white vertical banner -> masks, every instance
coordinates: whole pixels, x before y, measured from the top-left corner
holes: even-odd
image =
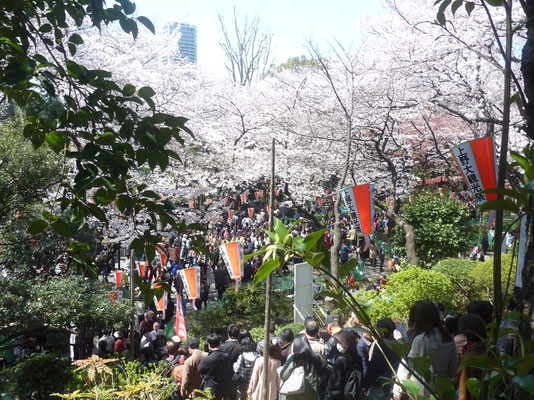
[[[313,268],[311,264],[307,263],[294,264],[294,322],[304,322],[304,319],[309,316],[313,316]]]
[[[526,251],[527,230],[529,223],[529,219],[528,215],[523,215],[521,219],[520,227],[519,242],[516,273],[515,286],[521,289],[523,285],[522,274],[524,268]]]

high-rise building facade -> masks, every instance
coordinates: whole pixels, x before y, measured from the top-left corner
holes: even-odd
[[[196,26],[190,24],[186,24],[175,22],[169,22],[164,27],[164,32],[169,34],[173,34],[178,29],[181,35],[181,36],[178,42],[178,49],[181,56],[185,58],[192,63],[197,63],[197,30]]]

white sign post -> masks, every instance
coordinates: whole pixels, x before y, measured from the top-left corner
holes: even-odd
[[[304,322],[304,319],[309,316],[313,316],[313,267],[308,263],[294,264],[294,322]]]

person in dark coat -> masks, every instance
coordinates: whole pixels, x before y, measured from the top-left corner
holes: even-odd
[[[224,353],[228,354],[228,367],[226,370],[228,382],[228,400],[235,400],[237,393],[237,385],[233,383],[231,379],[233,375],[233,371],[232,367],[237,360],[239,356],[240,352],[240,347],[238,339],[240,333],[240,329],[238,325],[232,323],[227,326],[227,334],[228,338],[220,347],[220,351]]]
[[[376,347],[376,342],[374,342],[370,350],[370,358],[367,373],[364,379],[364,387],[369,388],[368,393],[369,400],[376,400],[389,399],[392,386],[391,381],[393,377],[393,372],[390,365],[396,370],[399,364],[399,359],[389,346],[394,340],[393,334],[396,328],[394,322],[389,318],[385,318],[377,322],[376,326],[377,330],[381,331],[386,346],[382,346],[382,351]],[[385,358],[383,352],[385,353]]]
[[[198,366],[198,371],[202,377],[202,390],[209,390],[215,398],[215,400],[223,400],[227,390],[228,368],[228,354],[224,353],[220,350],[220,337],[216,334],[210,334],[206,340],[209,352],[208,356],[201,360]]]
[[[225,291],[228,286],[228,275],[226,270],[227,269],[222,266],[218,266],[214,273],[215,277],[215,285],[218,292],[218,298],[221,300]]]
[[[344,390],[347,383],[352,372],[356,370],[359,378],[358,382],[361,386],[362,367],[361,360],[356,351],[356,337],[351,331],[340,331],[334,335],[338,343],[336,346],[339,352],[334,361],[333,367],[328,379],[325,400],[343,400],[345,396]]]

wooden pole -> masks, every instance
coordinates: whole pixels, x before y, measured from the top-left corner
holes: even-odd
[[[264,336],[263,359],[262,388],[262,400],[269,400],[267,389],[268,385],[269,348],[270,346],[270,315],[271,309],[272,287],[272,274],[269,274],[266,279],[266,290],[265,313]],[[272,139],[271,164],[270,197],[270,212],[268,216],[269,220],[269,229],[271,232],[273,228],[274,200],[274,196],[275,190],[274,186],[275,182],[275,138]]]

